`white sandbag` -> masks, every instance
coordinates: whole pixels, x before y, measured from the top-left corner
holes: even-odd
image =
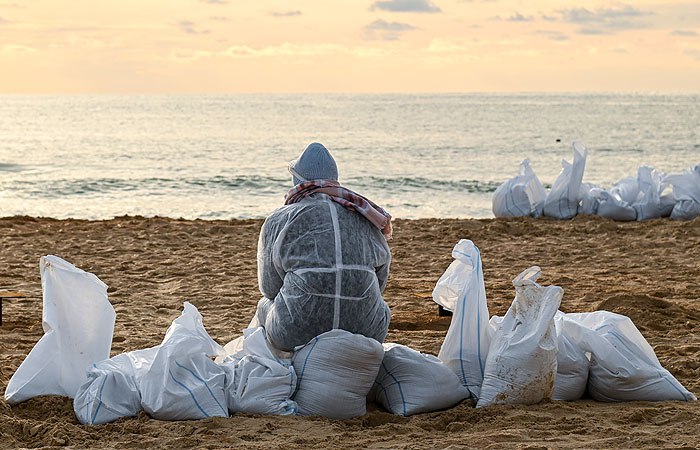
[[[93,425],[108,423],[123,417],[129,417],[136,416],[141,410],[141,397],[138,387],[137,379],[145,374],[153,361],[159,346],[121,354],[106,360],[96,363],[88,372],[88,381],[79,388],[73,403],[76,416],[81,423]]]
[[[271,347],[267,339],[263,327],[245,329],[243,339],[234,340],[223,348],[235,349],[235,353],[226,357],[221,364],[227,373],[226,388],[229,414],[239,413],[290,415],[297,412],[297,404],[291,398],[297,387],[297,378],[290,359],[282,359]]]
[[[180,420],[199,419],[215,416],[228,417],[227,401],[225,391],[226,371],[210,358],[223,353],[223,348],[208,335],[202,324],[202,317],[195,307],[186,301],[182,315],[171,324],[150,366],[143,376],[136,379],[141,396],[141,406],[151,417],[161,420]]]
[[[392,343],[384,343],[384,357],[373,390],[373,400],[381,405],[394,414],[405,416],[452,407],[464,399],[470,397],[470,393],[467,387],[463,386],[456,374],[435,356],[419,352],[403,345]]]
[[[637,177],[629,176],[620,180],[612,186],[610,190],[611,194],[616,195],[620,200],[626,204],[631,205],[637,201],[640,193],[639,185]]]
[[[552,399],[560,401],[572,401],[580,399],[585,392],[588,380],[590,362],[587,355],[566,331],[562,329],[561,323],[565,314],[558,310],[554,319],[557,336],[557,372],[554,384]]]
[[[580,197],[580,191],[587,155],[587,149],[581,143],[575,142],[572,144],[574,156],[572,165],[565,160],[562,160],[562,170],[553,185],[545,200],[543,211],[545,216],[560,219],[570,219],[576,215],[579,207]]]
[[[667,188],[667,184],[664,180],[664,175],[649,166],[642,166],[638,167],[637,184],[639,188],[639,193],[636,200],[632,205],[636,212],[636,220],[640,221],[669,216],[675,204],[675,200],[671,196],[663,195],[663,191]]]
[[[530,160],[526,159],[521,162],[518,175],[508,180],[499,186],[492,197],[492,209],[495,217],[520,217],[527,216],[538,217],[542,215],[546,192],[542,184],[530,166]]]
[[[374,339],[335,328],[316,337],[304,346],[295,350],[292,363],[298,379],[297,390],[293,398],[297,402],[299,414],[307,416],[314,415],[337,419],[346,419],[366,414],[366,398],[376,379],[384,354],[383,346]]]
[[[634,221],[637,217],[637,211],[628,203],[622,199],[621,194],[617,191],[611,190],[610,192],[602,190],[600,190],[593,193],[598,199],[597,215],[606,218],[617,221]]]
[[[503,319],[491,342],[485,368],[484,378],[477,407],[482,407],[497,404],[534,404],[546,399],[551,399],[557,370],[557,346],[555,326],[553,319],[563,296],[563,289],[557,286],[541,287],[536,281],[542,271],[535,266],[524,271],[513,280],[516,291],[515,299]]]
[[[693,200],[678,200],[675,204],[670,216],[671,219],[676,220],[691,220],[696,217],[700,216],[700,203]]]
[[[115,320],[115,312],[107,297],[107,286],[95,275],[81,270],[57,256],[50,255],[40,258],[40,270],[43,293],[43,304],[42,325],[45,332],[11,378],[5,391],[5,399],[12,405],[40,395],[61,395],[73,398],[81,385],[87,381],[86,373],[91,364],[109,358]]]
[[[674,174],[666,176],[665,181],[671,185],[673,190],[673,195],[676,203],[670,215],[671,219],[678,220],[691,220],[700,215],[700,163],[692,168],[680,174]]]
[[[566,314],[561,323],[562,329],[584,350],[592,354],[588,383],[588,391],[594,400],[611,402],[624,401],[661,401],[670,400],[693,401],[697,398],[681,385],[659,362],[653,350],[628,317],[605,311],[598,311],[589,313]]]
[[[597,192],[601,191],[601,188],[591,183],[582,183],[580,189],[580,194],[579,196],[581,200],[578,209],[577,214],[582,215],[596,215],[600,201],[599,195],[597,195]]]
[[[433,299],[446,309],[454,311],[449,328],[437,357],[458,376],[462,384],[467,386],[474,398],[478,399],[490,342],[488,323],[489,314],[487,304],[480,253],[472,241],[463,238],[453,248],[452,255],[455,259],[438,281],[433,291]]]

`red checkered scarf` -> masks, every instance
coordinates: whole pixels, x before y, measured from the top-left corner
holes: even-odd
[[[296,203],[309,196],[316,193],[322,193],[328,195],[332,201],[336,202],[349,209],[356,211],[381,230],[386,239],[391,239],[392,234],[391,215],[385,210],[368,199],[340,185],[337,181],[329,180],[315,180],[303,182],[297,185],[288,192],[285,197],[285,205]]]

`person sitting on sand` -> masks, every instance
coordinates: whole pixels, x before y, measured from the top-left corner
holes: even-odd
[[[383,342],[388,332],[390,310],[382,295],[388,280],[391,256],[387,241],[391,236],[391,216],[383,209],[364,197],[340,185],[338,181],[338,171],[335,160],[322,144],[312,143],[288,166],[295,186],[286,194],[285,205],[275,211],[265,220],[260,233],[258,247],[258,282],[263,298],[259,301],[256,316],[258,323],[265,328],[269,340],[277,349],[289,351],[332,329],[341,329]]]

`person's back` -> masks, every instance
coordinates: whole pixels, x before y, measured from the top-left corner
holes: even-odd
[[[360,213],[338,202],[338,198],[316,191],[273,212],[266,220],[261,231],[258,252],[258,274],[260,289],[264,296],[259,305],[258,317],[273,345],[283,350],[290,350],[307,342],[323,332],[338,328],[370,337],[382,342],[387,335],[391,312],[381,296],[388,278],[391,256],[386,240],[379,228]]]

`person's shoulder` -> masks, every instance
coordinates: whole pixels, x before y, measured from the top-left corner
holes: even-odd
[[[282,206],[276,209],[269,214],[264,222],[273,222],[281,219],[286,218],[296,213],[300,210],[308,208],[310,206],[308,201],[307,203],[305,199],[300,202]]]

